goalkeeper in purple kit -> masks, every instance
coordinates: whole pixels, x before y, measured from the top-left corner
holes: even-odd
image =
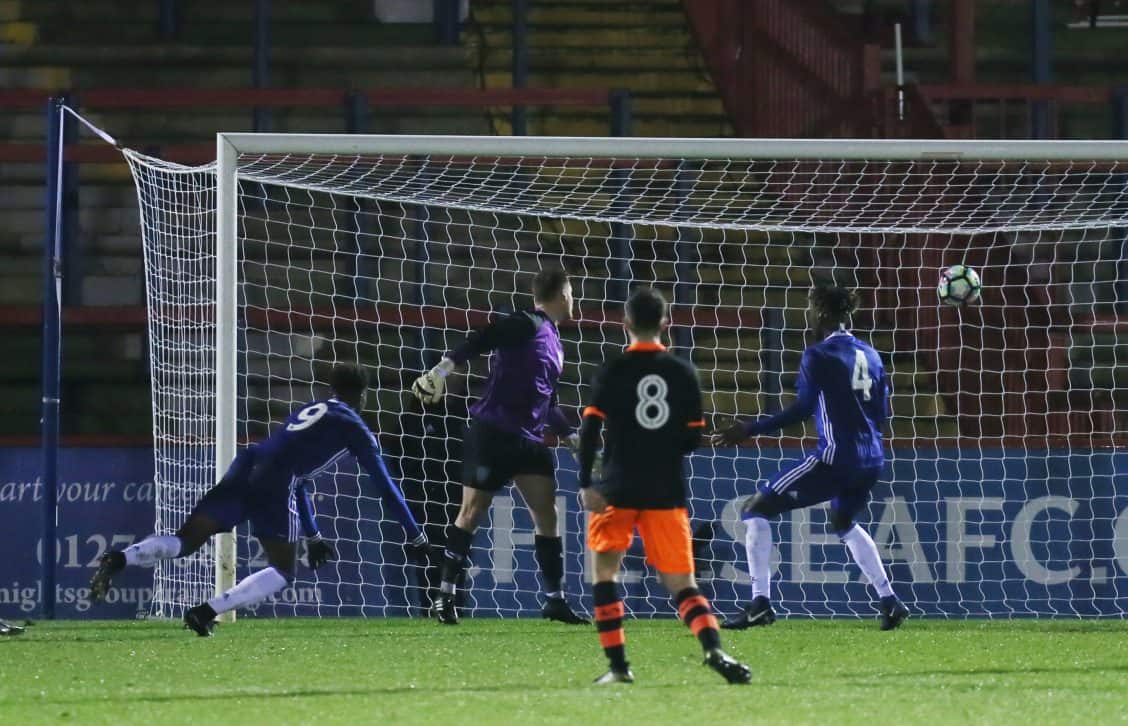
[[[564,559],[555,506],[555,459],[543,440],[546,427],[564,439],[575,452],[580,440],[557,404],[556,387],[563,368],[564,352],[556,324],[571,317],[573,303],[571,282],[561,268],[547,268],[536,274],[533,283],[534,310],[514,312],[471,334],[464,343],[446,354],[439,364],[416,380],[411,391],[425,404],[437,403],[445,392],[445,378],[456,368],[483,354],[490,353],[490,372],[483,396],[470,408],[471,422],[463,443],[463,501],[456,521],[447,528],[440,589],[433,613],[442,624],[458,624],[455,602],[456,587],[464,571],[476,528],[496,493],[512,481],[521,493],[532,515],[535,529],[535,555],[542,574],[545,596],[542,617],[571,624],[588,623],[569,608],[563,593]]]
[[[341,364],[334,367],[329,378],[334,397],[309,403],[296,410],[267,440],[241,450],[219,482],[203,496],[175,535],[153,535],[122,550],[105,554],[91,582],[91,596],[96,602],[104,599],[114,575],[128,565],[152,565],[161,560],[187,556],[197,551],[209,538],[249,520],[270,564],[245,578],[229,590],[186,611],[184,625],[202,636],[209,636],[218,614],[258,603],[284,589],[294,579],[299,533],[306,537],[308,564],[314,569],[336,558],[335,550],[319,534],[306,484],[343,456],[353,454],[379,492],[387,510],[407,531],[410,552],[422,555],[428,550],[428,541],[407,507],[401,492],[384,465],[377,442],[357,411],[362,410],[368,386],[367,373],[359,365]]]
[[[882,631],[897,628],[910,613],[894,593],[877,548],[867,532],[853,520],[864,509],[884,467],[882,429],[887,417],[889,386],[881,357],[871,346],[855,337],[847,328],[858,302],[855,292],[833,285],[817,287],[811,292],[807,323],[819,340],[805,350],[800,365],[796,403],[784,411],[749,422],[740,422],[712,436],[712,444],[737,445],[750,437],[765,434],[815,416],[818,438],[818,450],[797,464],[778,473],[745,502],[741,513],[746,525],[746,549],[754,599],[741,615],[724,623],[722,628],[733,629],[770,625],[776,618],[770,602],[771,532],[768,519],[788,511],[830,501],[829,523],[878,595]]]

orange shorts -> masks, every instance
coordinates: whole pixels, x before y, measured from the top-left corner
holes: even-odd
[[[595,552],[625,551],[629,548],[636,527],[642,540],[648,561],[660,572],[670,574],[690,574],[694,572],[691,537],[688,515],[686,508],[644,510],[609,507],[602,513],[592,513],[588,524],[588,547]]]

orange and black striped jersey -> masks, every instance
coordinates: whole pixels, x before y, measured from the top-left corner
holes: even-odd
[[[636,344],[629,347],[623,356],[604,365],[596,379],[592,404],[585,409],[581,437],[580,486],[591,486],[591,468],[601,428],[605,439],[602,481],[594,483],[611,505],[624,508],[661,509],[686,506],[687,490],[684,457],[698,446],[703,428],[702,398],[696,370],[692,364],[670,353],[658,344]]]

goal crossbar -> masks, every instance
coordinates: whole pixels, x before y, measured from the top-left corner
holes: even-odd
[[[222,133],[217,136],[242,154],[343,154],[458,155],[725,160],[742,159],[924,161],[1124,161],[1128,160],[1128,140],[1032,140],[1010,141],[980,140],[862,140],[840,139],[714,139],[585,137],[529,137],[422,135],[277,134],[265,133]]]

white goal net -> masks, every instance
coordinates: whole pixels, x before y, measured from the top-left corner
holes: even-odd
[[[854,329],[881,352],[894,381],[886,473],[862,519],[888,562],[895,589],[916,614],[939,616],[1123,616],[1128,605],[1128,268],[1128,145],[1111,143],[804,142],[252,135],[221,135],[219,167],[183,168],[128,151],[141,203],[149,311],[159,532],[174,531],[238,446],[261,439],[298,404],[325,395],[324,370],[335,361],[361,361],[375,385],[364,412],[419,519],[438,543],[460,497],[460,436],[487,369],[483,359],[458,376],[443,407],[424,411],[406,392],[411,379],[493,314],[531,305],[528,283],[542,264],[561,264],[573,275],[578,319],[562,327],[566,358],[559,400],[576,423],[596,368],[624,345],[620,308],[632,285],[653,285],[673,301],[671,347],[697,364],[711,427],[788,405],[806,338],[804,311],[810,287],[821,279],[854,286],[863,300]],[[297,582],[258,613],[377,616],[421,613],[436,573],[405,563],[399,530],[350,461],[314,482],[318,523],[341,557],[315,573],[301,568]],[[812,444],[812,423],[732,449],[703,448],[691,457],[694,552],[703,589],[721,612],[733,612],[750,597],[738,505],[756,486]],[[825,508],[794,511],[775,523],[775,609],[786,616],[873,615],[873,595],[826,524]],[[477,616],[539,613],[532,523],[515,492],[505,491],[475,539],[463,611]],[[154,613],[171,616],[211,595],[216,585],[215,556],[209,551],[158,567]],[[589,610],[583,528],[571,456],[557,449],[567,588]],[[638,617],[673,612],[635,542],[624,571],[627,608]],[[940,269],[958,262],[976,268],[985,284],[981,302],[962,309],[940,307],[935,288]],[[239,576],[266,563],[243,529],[236,538]]]

